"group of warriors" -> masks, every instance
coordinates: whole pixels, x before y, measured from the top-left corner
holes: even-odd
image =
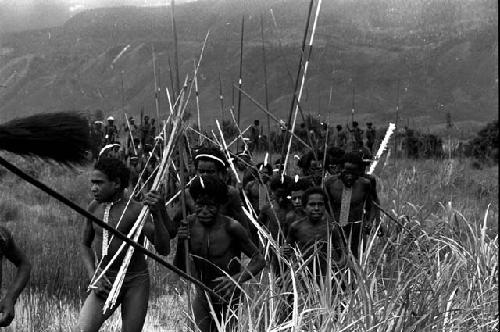
[[[324,122],[318,122],[309,121],[300,123],[295,131],[297,137],[311,146],[318,147],[326,145],[339,147],[345,150],[350,150],[359,149],[365,146],[372,154],[378,140],[377,131],[372,122],[367,122],[364,131],[359,125],[358,121],[352,121],[351,125],[347,124],[343,126],[340,124],[329,128],[328,124]],[[286,146],[287,130],[286,132],[287,125],[283,122],[280,126],[280,131],[269,133],[269,138],[264,133],[264,129],[260,124],[260,120],[255,120],[253,125],[248,128],[247,132],[248,148],[251,153],[255,152],[272,151],[279,152],[284,144]],[[304,151],[304,145],[297,144],[296,150]]]
[[[379,219],[376,179],[365,171],[372,160],[371,141],[349,147],[344,141],[306,152],[294,158],[298,171],[289,175],[283,173],[284,166],[280,158],[274,161],[255,163],[248,145],[239,152],[230,153],[230,159],[219,145],[206,139],[199,146],[184,136],[185,153],[179,150],[175,157],[183,171],[171,165],[168,180],[160,191],[148,191],[147,183],[143,183],[144,192],[138,193],[132,178],[147,169],[136,169],[130,159],[110,152],[100,152],[91,177],[91,190],[95,199],[89,204],[89,211],[124,234],[128,233],[138,216],[144,203],[150,207],[151,214],[139,242],[147,239],[161,255],[170,255],[170,241],[177,237],[174,265],[195,277],[214,292],[209,294],[197,286],[192,305],[196,327],[203,331],[216,331],[216,319],[231,316],[240,301],[242,284],[255,277],[267,266],[279,280],[285,280],[288,273],[282,259],[309,261],[310,271],[315,271],[317,279],[329,275],[326,267],[332,267],[335,273],[346,273],[352,261],[358,260],[366,242],[366,236],[377,228]],[[93,283],[80,314],[78,331],[97,331],[120,304],[124,331],[141,331],[145,319],[149,294],[149,274],[144,254],[135,252],[115,306],[103,312],[106,299],[118,274],[124,254],[114,256],[122,241],[110,238],[106,231],[88,221],[84,230],[81,251],[85,267],[92,281],[100,273],[99,266],[111,265],[105,274]],[[275,245],[275,250],[266,251],[266,240],[263,231]],[[144,149],[145,160],[154,155],[156,148]],[[284,308],[280,319],[285,319],[292,310]],[[242,266],[242,253],[250,260]],[[339,281],[339,289],[346,288],[345,281]],[[331,255],[326,255],[327,248],[331,248]],[[360,130],[354,122],[353,130]],[[327,257],[333,260],[327,264]]]
[[[159,255],[170,255],[171,241],[177,237],[177,246],[173,260],[175,265],[196,278],[213,292],[207,293],[197,285],[192,304],[195,324],[200,331],[217,331],[216,321],[226,317],[234,322],[234,313],[241,300],[243,283],[256,277],[267,266],[282,285],[289,276],[289,268],[283,261],[307,262],[307,267],[318,281],[335,274],[336,291],[341,291],[347,287],[343,276],[360,257],[369,234],[380,228],[376,179],[365,171],[372,160],[371,146],[361,144],[347,148],[342,142],[310,150],[295,158],[297,169],[296,174],[285,174],[282,158],[256,163],[247,147],[240,153],[232,153],[207,139],[200,145],[184,144],[185,152],[179,148],[170,167],[168,181],[158,190],[149,190],[147,179],[140,185],[133,185],[142,178],[154,156],[160,156],[154,125],[145,120],[150,126],[146,134],[129,119],[127,127],[131,140],[126,153],[113,147],[120,133],[109,117],[108,124],[102,129],[103,141],[90,177],[90,190],[94,198],[87,207],[90,213],[123,234],[130,232],[145,205],[149,207],[149,214],[137,242],[144,244],[147,239]],[[146,318],[150,286],[148,267],[144,254],[134,251],[125,275],[119,273],[127,252],[119,252],[123,242],[89,219],[84,226],[80,250],[85,269],[90,279],[89,294],[81,309],[76,331],[98,331],[117,308],[121,305],[122,331],[141,331]],[[0,303],[0,309],[4,314],[0,320],[0,326],[9,324],[14,317],[14,304],[29,277],[29,261],[16,247],[9,233],[1,229],[1,252],[19,268],[9,292]],[[123,282],[115,303],[105,310],[108,295],[119,277]],[[139,157],[138,150],[142,153],[144,163],[137,169],[132,157]],[[279,319],[284,320],[292,313],[290,307],[283,309]],[[153,165],[146,179],[151,178],[157,170]],[[266,250],[268,240],[273,242],[273,250]],[[99,130],[99,124],[95,123],[91,130]],[[176,163],[184,168],[179,172],[175,167]],[[141,136],[130,132],[133,127]],[[249,259],[242,261],[242,253]],[[187,135],[180,139],[188,141]]]

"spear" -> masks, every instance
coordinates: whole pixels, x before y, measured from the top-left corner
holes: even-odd
[[[240,56],[239,77],[238,86],[240,89],[242,88],[242,78],[243,58],[243,53],[244,33],[244,14],[242,17],[241,29],[240,48]],[[241,108],[241,90],[240,91],[239,89],[238,96],[238,106],[237,119],[237,123],[238,127],[240,126]]]
[[[158,121],[160,121],[159,100],[159,91],[156,73],[156,58],[154,49],[154,45],[152,45],[152,60],[154,79],[154,94],[155,102],[157,117]],[[142,121],[142,115],[141,117],[141,123]]]
[[[289,131],[290,129],[293,111],[296,99],[297,92],[299,85],[299,79],[302,68],[303,60],[307,38],[307,36],[309,29],[311,15],[313,7],[314,0],[311,0],[309,4],[308,13],[302,42],[301,49],[301,55],[297,71],[297,75],[295,80],[293,96],[290,109],[288,116],[287,125]],[[281,156],[281,160],[285,159],[286,145],[283,145]],[[285,135],[285,141],[288,137],[288,135]]]
[[[263,21],[263,17],[262,13],[260,18],[261,28],[262,49],[263,61],[264,77],[265,99],[265,103],[266,109],[270,112],[269,104],[268,89],[267,68],[266,54],[265,50],[264,29]],[[271,145],[270,136],[271,129],[270,128],[270,115],[268,115],[267,118],[267,139],[268,149],[269,149]]]
[[[354,121],[355,105],[355,87],[353,84],[352,91],[352,101],[351,118],[351,125]]]
[[[180,164],[180,180],[181,188],[185,188],[184,161],[184,141],[182,137],[178,142],[178,149]],[[185,258],[185,263],[186,273],[190,276],[190,265],[189,242],[189,238],[183,240],[184,251],[185,255],[184,260]],[[182,223],[187,223],[187,215],[185,194],[185,190],[181,189],[181,195],[180,193],[181,201],[182,215],[183,219]],[[186,284],[187,289],[186,294],[187,292],[187,300],[188,310],[190,310],[191,306],[190,285]]]
[[[297,99],[297,103],[294,114],[294,119],[293,119],[291,131],[294,132],[296,123],[296,120],[302,95],[303,89],[305,84],[305,80],[311,56],[315,33],[318,19],[321,7],[322,0],[319,0],[316,9],[315,17],[311,34],[309,42],[309,50],[302,75],[301,83],[299,93]],[[291,149],[291,145],[293,137],[291,135],[288,143],[287,152],[284,161],[282,175],[282,181],[284,181],[285,172]]]
[[[199,94],[197,77],[196,68],[196,61],[194,61],[195,71],[194,77],[195,89],[195,95],[197,111],[197,118],[198,130],[201,132],[200,110],[199,103]],[[199,135],[199,145],[201,145],[202,139],[201,135]]]
[[[222,89],[222,81],[220,71],[219,74],[219,94],[220,106],[221,116],[221,120],[223,123],[224,111],[224,101]]]
[[[174,51],[175,73],[175,85],[174,96],[176,96],[179,91],[180,87],[179,69],[178,52],[178,38],[175,19],[175,0],[171,0],[171,21],[173,36],[174,47]]]

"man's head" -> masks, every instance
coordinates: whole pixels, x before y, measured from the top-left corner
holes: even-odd
[[[195,167],[197,175],[201,176],[204,175],[216,175],[222,180],[224,179],[228,163],[224,155],[221,151],[216,148],[203,147],[199,149],[194,159]]]
[[[324,216],[327,210],[326,211],[327,198],[325,192],[319,187],[312,187],[305,191],[302,197],[302,204],[305,211],[308,217],[311,222],[317,222],[321,220]]]
[[[114,117],[112,116],[110,116],[107,118],[108,124],[112,125],[114,122]]]
[[[336,127],[338,131],[341,131],[342,130],[342,126],[341,125],[337,125]]]
[[[358,122],[354,121],[352,122],[352,126],[356,128],[357,126],[358,128]]]
[[[195,202],[195,212],[197,217],[200,222],[206,225],[210,225],[214,223],[220,207],[227,199],[228,189],[225,183],[215,175],[203,175],[195,178],[191,184],[189,190],[189,192]]]
[[[260,123],[259,120],[254,120],[254,124],[255,126],[259,126]]]
[[[101,202],[109,202],[113,201],[122,194],[124,189],[128,187],[130,175],[130,171],[120,159],[104,157],[98,160],[95,165],[90,179],[91,183],[91,191],[96,201]]]
[[[276,174],[271,177],[269,184],[269,188],[271,192],[271,198],[280,204],[286,200],[289,195],[290,191],[290,185],[292,181],[290,177],[285,175],[282,182],[282,178],[281,174]]]
[[[144,122],[147,124],[149,121],[149,116],[145,115],[144,118]]]
[[[338,147],[332,147],[327,150],[328,158],[329,162],[328,167],[329,172],[333,175],[334,174],[339,173],[344,161],[345,151],[342,149]]]
[[[371,122],[367,122],[366,124],[368,128],[371,128],[372,127],[372,123]]]
[[[291,199],[293,206],[295,209],[303,207],[302,206],[302,197],[305,191],[311,187],[312,187],[312,183],[309,181],[303,178],[298,178],[291,184],[290,193]]]
[[[359,177],[363,166],[363,162],[362,158],[360,154],[356,152],[350,152],[345,155],[344,159],[343,168],[341,172],[341,179],[345,186],[349,188],[352,187],[355,182]]]
[[[133,116],[129,117],[129,121],[130,125],[133,125],[135,121],[133,117],[131,117]]]

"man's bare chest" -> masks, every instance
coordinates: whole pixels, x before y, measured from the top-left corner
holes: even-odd
[[[214,259],[225,256],[232,251],[233,245],[232,239],[225,229],[225,227],[219,227],[212,229],[198,225],[194,225],[191,231],[191,253],[198,256],[208,259]]]

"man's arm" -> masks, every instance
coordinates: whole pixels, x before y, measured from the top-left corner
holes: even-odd
[[[6,294],[0,302],[0,311],[2,314],[0,317],[0,327],[4,327],[10,325],[15,316],[14,306],[21,292],[25,287],[29,279],[31,266],[26,256],[16,245],[10,234],[7,230],[3,230],[7,236],[7,241],[5,249],[5,257],[16,266],[17,269],[15,277],[11,285],[9,286]]]
[[[82,241],[80,245],[80,252],[84,265],[86,271],[90,280],[94,276],[95,270],[95,256],[93,251],[91,247],[93,241],[95,237],[95,231],[90,220],[86,220],[83,230],[82,235]]]
[[[240,284],[256,276],[265,266],[265,261],[262,255],[249,237],[247,232],[243,226],[235,220],[231,220],[227,226],[227,232],[233,237],[234,243],[236,243],[244,254],[251,259],[247,266],[243,267],[242,271],[231,276],[231,278],[227,277],[223,277],[215,278],[218,283],[214,290],[215,292],[226,298],[232,295],[236,286],[233,280]]]
[[[161,194],[156,191],[151,191],[145,196],[144,204],[149,206],[151,215],[152,223],[150,219],[146,222],[144,230],[147,237],[154,245],[157,252],[162,255],[168,255],[170,252],[170,236],[166,225],[172,223],[166,211]]]

